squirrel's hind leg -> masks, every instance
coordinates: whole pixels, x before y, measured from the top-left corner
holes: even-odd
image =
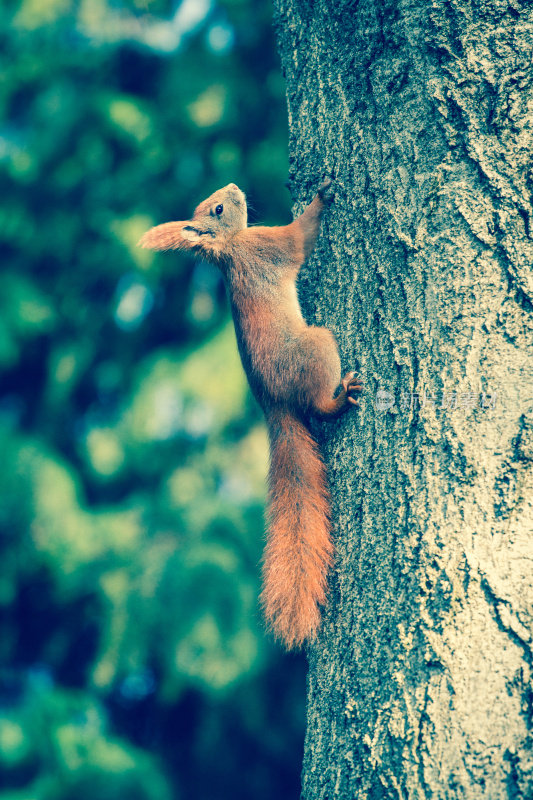
[[[340,360],[336,341],[332,333],[326,328],[309,326],[300,342],[300,363],[307,365],[300,377],[299,393],[302,407],[312,415],[326,419],[334,419],[347,411],[350,407],[358,405],[357,395],[362,391],[362,384],[352,371],[344,376],[339,387]]]
[[[340,390],[336,397],[324,398],[318,398],[318,402],[315,402],[313,409],[314,414],[320,418],[327,419],[334,419],[342,415],[352,406],[359,407],[359,402],[357,396],[362,391],[363,386],[359,379],[354,372],[348,372],[341,381]]]

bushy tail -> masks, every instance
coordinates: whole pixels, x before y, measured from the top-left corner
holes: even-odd
[[[301,646],[305,640],[312,640],[320,623],[320,605],[325,603],[327,572],[333,561],[333,545],[330,534],[329,511],[329,498],[326,484],[325,469],[316,444],[303,422],[286,411],[277,410],[268,414],[271,455],[269,478],[268,535],[264,556],[262,601],[267,622],[277,636],[281,638],[289,649]]]

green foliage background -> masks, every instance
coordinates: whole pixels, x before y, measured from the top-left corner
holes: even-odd
[[[283,655],[264,637],[258,603],[266,449],[266,436],[239,362],[220,277],[213,268],[173,254],[157,255],[135,248],[139,236],[154,223],[188,217],[196,204],[216,188],[234,180],[249,194],[257,218],[273,224],[289,219],[284,88],[275,52],[269,4],[258,0],[131,0],[11,0],[0,5],[0,253],[0,565],[0,799],[5,800],[166,800],[172,798],[264,798],[297,796],[302,742],[303,660]]]

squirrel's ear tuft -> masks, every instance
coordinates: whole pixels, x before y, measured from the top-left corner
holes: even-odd
[[[137,245],[147,249],[157,250],[186,249],[190,248],[199,240],[199,233],[187,222],[180,221],[165,223],[152,228],[144,234]]]

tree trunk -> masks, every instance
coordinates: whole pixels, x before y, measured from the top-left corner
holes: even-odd
[[[304,270],[299,288],[308,319],[331,328],[338,338],[344,369],[359,368],[366,385],[362,410],[318,431],[329,468],[337,555],[319,639],[309,652],[308,721],[303,776],[303,798],[359,798],[533,798],[532,694],[532,501],[533,417],[531,407],[531,277],[531,201],[533,3],[519,0],[276,0],[278,38],[287,84],[290,127],[291,182],[299,212],[325,174],[335,175],[336,197],[325,218],[317,250]]]

